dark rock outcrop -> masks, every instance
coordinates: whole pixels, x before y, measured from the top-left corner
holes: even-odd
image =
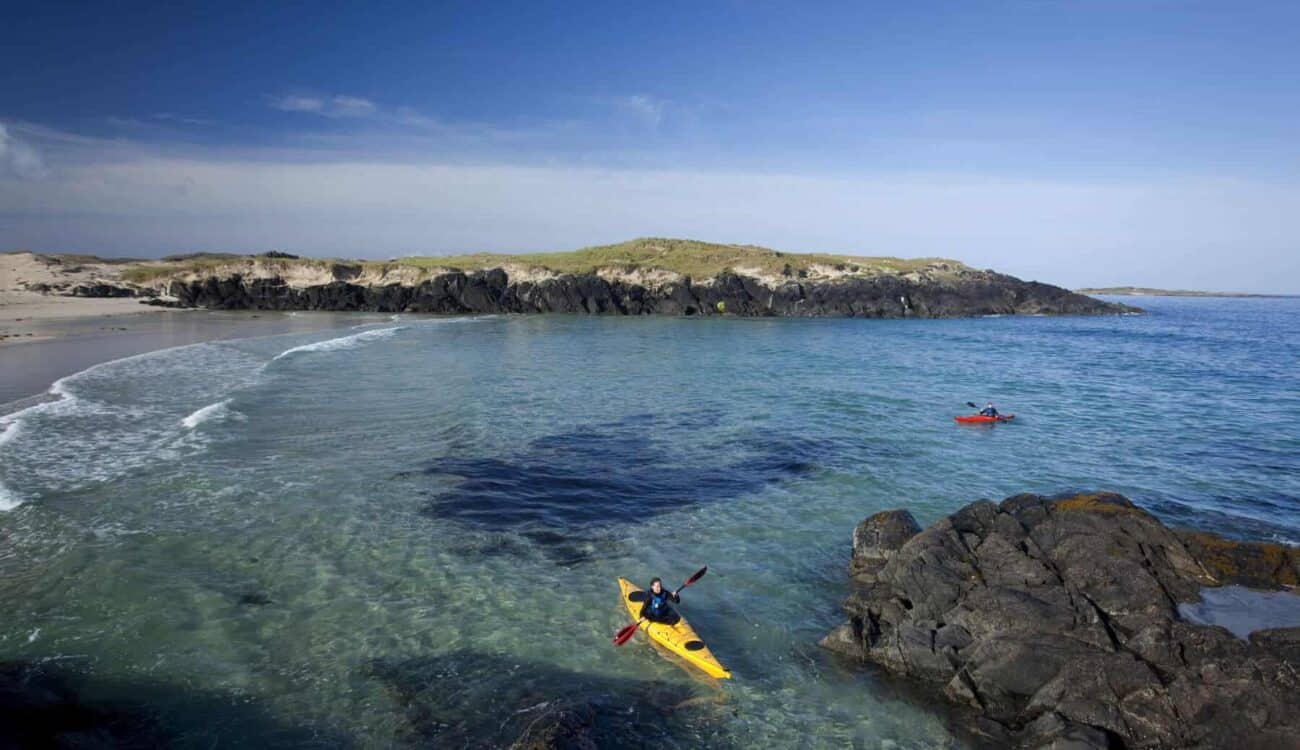
[[[1192,624],[1179,618],[1178,603],[1198,601],[1201,587],[1233,583],[1277,588],[1295,581],[1297,557],[1295,549],[1227,541],[1211,534],[1171,530],[1121,496],[1105,493],[1049,499],[1033,495],[1016,495],[1000,503],[977,501],[921,532],[905,512],[893,511],[868,518],[854,533],[853,591],[844,606],[851,619],[822,640],[826,647],[934,685],[978,714],[977,729],[1008,746],[1065,748],[1298,748],[1300,735],[1300,628],[1257,631],[1245,642],[1221,628]]]
[[[1134,310],[1070,292],[1066,289],[989,272],[977,272],[942,280],[918,280],[891,275],[812,282],[790,279],[771,287],[756,279],[726,272],[703,284],[687,278],[652,287],[593,274],[565,274],[537,280],[511,280],[503,269],[444,273],[417,284],[367,285],[352,283],[360,273],[360,267],[337,263],[331,268],[332,282],[313,286],[297,287],[278,277],[247,278],[237,275],[170,281],[163,290],[178,306],[231,310],[313,310],[440,313],[570,313],[627,315],[713,315],[816,317],[938,318],[1009,314],[1115,314]]]
[[[71,289],[70,296],[105,298],[133,297],[138,294],[134,288],[99,282],[97,283],[79,284]]]

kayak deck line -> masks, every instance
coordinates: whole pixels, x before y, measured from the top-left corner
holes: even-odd
[[[687,621],[678,612],[676,622],[671,624],[647,621],[640,629],[655,642],[710,676],[719,679],[729,679],[731,675],[714,656]],[[621,598],[633,622],[639,620],[641,608],[647,593],[626,579],[619,576]]]

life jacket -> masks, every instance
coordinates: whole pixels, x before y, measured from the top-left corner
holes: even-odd
[[[670,609],[669,605],[670,601],[670,593],[666,588],[657,594],[652,591],[648,591],[648,599],[647,614],[653,618],[658,618],[664,616]]]

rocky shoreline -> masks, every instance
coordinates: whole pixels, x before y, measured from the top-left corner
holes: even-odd
[[[1300,549],[1274,544],[1231,541],[1206,532],[1168,528],[1120,495],[1100,493],[1052,498],[1021,494],[998,503],[977,501],[922,531],[906,510],[886,511],[867,518],[854,531],[850,573],[853,591],[843,605],[850,619],[823,639],[822,646],[941,690],[946,698],[970,710],[975,730],[1001,746],[1071,748],[1300,748],[1300,626],[1258,630],[1243,641],[1221,627],[1193,623],[1180,616],[1180,605],[1198,601],[1203,588],[1233,584],[1268,589],[1288,589],[1300,582]]]
[[[441,314],[526,313],[568,313],[626,315],[714,315],[807,317],[930,318],[974,317],[984,315],[1121,314],[1135,309],[1086,297],[1058,287],[988,272],[969,278],[940,281],[910,280],[895,275],[816,282],[792,280],[774,286],[749,276],[726,272],[702,284],[688,278],[659,285],[645,285],[597,274],[564,274],[538,280],[515,280],[503,268],[471,272],[447,272],[417,284],[361,285],[347,280],[349,269],[339,268],[334,282],[296,288],[282,278],[213,277],[170,281],[153,304],[228,310],[311,310],[432,313]]]
[[[617,315],[944,318],[1002,315],[1101,315],[1140,312],[1137,308],[1096,299],[1059,287],[939,259],[902,260],[799,255],[742,246],[724,246],[673,240],[638,240],[622,245],[537,258],[520,256],[380,262],[314,260],[276,252],[253,256],[206,255],[149,261],[100,259],[87,256],[0,255],[0,268],[13,282],[13,293],[82,298],[141,298],[146,304],[163,307],[227,310],[307,311],[449,314],[554,313]],[[440,264],[466,262],[466,268]]]

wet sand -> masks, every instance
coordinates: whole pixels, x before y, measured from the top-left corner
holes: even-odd
[[[0,332],[7,336],[0,344],[0,414],[13,410],[14,402],[42,396],[55,380],[107,361],[152,351],[207,341],[341,328],[389,319],[388,315],[357,313],[327,313],[235,312],[192,310],[168,310],[139,305],[137,300],[86,300],[99,303],[118,303],[100,314],[76,315],[70,313],[95,308],[70,308],[47,315],[30,307],[0,310]]]

